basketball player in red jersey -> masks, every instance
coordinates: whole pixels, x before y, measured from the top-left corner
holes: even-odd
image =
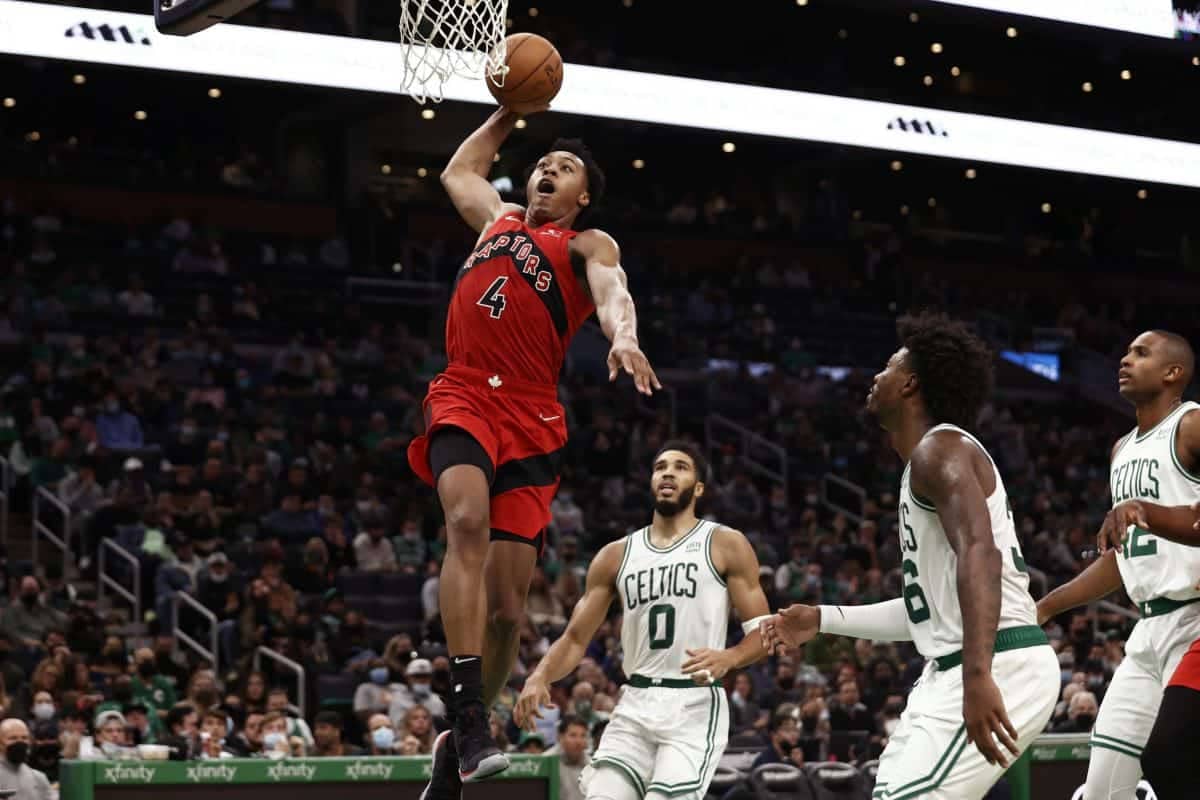
[[[447,706],[453,726],[435,739],[432,777],[421,800],[459,800],[462,782],[480,780],[508,768],[508,760],[491,737],[487,712],[507,680],[516,657],[519,629],[531,576],[541,550],[567,435],[563,408],[557,401],[557,383],[569,341],[594,310],[612,347],[607,360],[612,381],[621,370],[631,375],[638,391],[647,394],[662,386],[638,345],[635,309],[614,239],[600,230],[575,231],[576,219],[601,198],[605,177],[585,146],[576,140],[559,140],[534,166],[526,184],[527,207],[504,203],[487,178],[498,149],[514,127],[519,115],[502,107],[461,144],[440,177],[461,217],[480,234],[474,250],[458,274],[446,322],[447,369],[432,381],[425,400],[426,434],[414,440],[407,455],[416,474],[436,488],[445,516],[448,542],[440,580],[439,605],[451,657],[452,693]]]

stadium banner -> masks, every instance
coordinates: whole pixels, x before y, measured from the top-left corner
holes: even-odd
[[[262,758],[239,758],[193,761],[122,760],[118,761],[63,761],[60,767],[61,800],[143,800],[166,796],[181,800],[325,800],[341,790],[358,800],[417,800],[431,773],[430,756],[394,757]],[[510,767],[502,774],[467,793],[467,800],[487,795],[488,800],[558,800],[559,757],[512,754]]]
[[[736,133],[821,142],[954,159],[971,164],[984,162],[1200,188],[1200,144],[780,89],[568,64],[564,84],[552,107],[559,112]],[[0,53],[399,95],[403,46],[395,43],[222,24],[187,38],[158,34],[152,16],[7,0],[0,2]],[[483,82],[458,78],[446,84],[446,99],[475,103],[495,104]]]
[[[1188,15],[1182,8],[1177,11],[1175,7],[1186,5],[1172,0],[1054,0],[1050,2],[1043,0],[934,0],[937,2],[985,10],[1047,19],[1163,38],[1175,38],[1180,27],[1185,24]]]

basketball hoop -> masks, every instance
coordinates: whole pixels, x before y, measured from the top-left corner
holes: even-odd
[[[401,0],[400,41],[405,46],[404,65],[401,88],[422,105],[428,100],[441,102],[446,82],[456,76],[476,80],[485,76],[502,86],[506,60],[505,35],[508,0]]]

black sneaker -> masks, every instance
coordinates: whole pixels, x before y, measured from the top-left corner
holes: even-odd
[[[459,775],[458,758],[453,731],[448,729],[438,735],[433,745],[432,752],[431,779],[420,796],[420,800],[461,800],[463,782]]]
[[[510,764],[508,757],[500,751],[490,733],[489,720],[483,705],[479,703],[470,705],[458,713],[453,733],[454,744],[458,757],[458,776],[463,783],[477,782],[497,774],[508,768]]]

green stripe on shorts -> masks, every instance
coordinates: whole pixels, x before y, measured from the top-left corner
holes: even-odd
[[[969,741],[965,735],[965,725],[961,725],[945,751],[928,774],[895,789],[886,789],[883,796],[884,800],[904,800],[930,792],[939,787],[953,768]]]
[[[715,745],[716,725],[719,715],[718,691],[714,685],[711,690],[709,722],[706,734],[707,740],[706,748],[696,780],[670,784],[659,782],[653,782],[647,787],[647,791],[654,791],[665,795],[669,797],[698,790],[703,787],[707,770]]]
[[[641,778],[632,767],[617,759],[611,756],[606,756],[593,760],[592,767],[607,765],[614,767],[626,777],[630,782],[639,795],[644,797],[646,790]]]

